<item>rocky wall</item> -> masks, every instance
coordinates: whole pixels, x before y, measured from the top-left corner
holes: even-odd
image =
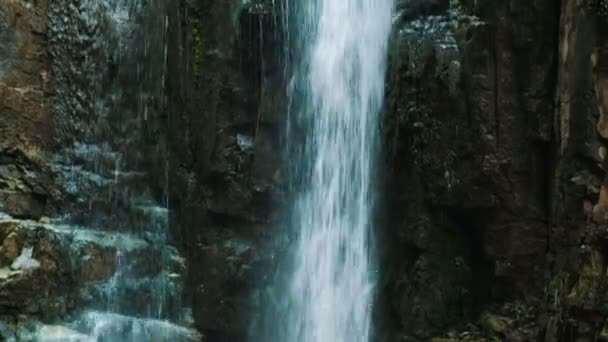
[[[606,20],[605,1],[563,1],[561,8],[561,22],[559,34],[559,74],[555,120],[556,137],[555,146],[556,151],[555,180],[553,187],[549,258],[552,266],[551,279],[547,286],[547,330],[544,338],[549,341],[567,341],[602,340],[608,338],[606,299],[605,277],[606,237],[605,233],[606,217],[606,149],[605,114],[608,107],[606,96],[608,75],[605,70],[608,60],[606,49],[608,42],[608,24]]]
[[[401,14],[393,35],[388,80],[385,128],[388,149],[386,159],[388,186],[386,192],[390,218],[385,234],[392,243],[385,257],[386,272],[384,286],[381,293],[398,332],[387,339],[424,340],[435,332],[469,321],[476,321],[482,312],[516,299],[532,306],[542,306],[548,268],[545,256],[549,246],[550,218],[554,157],[553,142],[555,84],[557,79],[557,37],[560,7],[553,1],[511,1],[497,2],[436,1],[433,8],[419,8],[416,1],[401,1],[399,8]],[[514,328],[509,334],[518,335]]]
[[[108,28],[110,18],[85,15],[92,8],[68,7],[69,1],[0,0],[0,211],[13,217],[0,219],[0,308],[7,312],[55,319],[100,295],[90,285],[110,278],[117,248],[100,243],[95,231],[84,230],[72,240],[44,216],[70,209],[76,222],[106,227],[109,221],[91,219],[113,213],[123,218],[112,234],[146,222],[127,201],[132,195],[116,196],[115,186],[129,188],[170,207],[172,239],[190,264],[185,300],[192,305],[196,327],[211,341],[242,341],[258,325],[263,302],[269,301],[273,266],[282,249],[275,230],[286,195],[282,174],[283,119],[286,108],[280,8],[272,1],[181,0],[158,5],[167,21],[142,21],[148,31],[165,38],[169,45],[135,49],[132,55],[112,55],[119,43]],[[386,148],[381,176],[384,210],[379,213],[382,280],[378,285],[377,338],[389,341],[450,341],[480,341],[504,338],[513,341],[594,341],[608,338],[606,299],[608,180],[606,174],[608,93],[608,29],[604,0],[417,1],[400,0],[391,43],[383,128]],[[133,171],[115,183],[107,183],[120,153],[128,168],[150,170],[145,176]],[[29,245],[35,245],[31,256],[39,265],[32,274],[12,265]],[[109,109],[123,108],[100,121],[99,93],[112,100],[115,89],[124,90]],[[138,74],[127,61],[144,60],[147,67],[164,73]],[[164,80],[164,89],[142,89],[132,85],[133,78],[156,84]],[[58,300],[35,306],[32,300],[38,292]],[[136,240],[145,260],[153,260],[146,240]],[[81,292],[73,297],[55,285],[62,281]],[[146,264],[135,267],[143,274],[158,272]],[[80,166],[78,182],[65,168]],[[136,301],[144,306],[150,299],[143,291]],[[113,127],[106,123],[125,119],[123,127]],[[138,129],[141,135],[129,135],[130,129]]]
[[[30,2],[26,1],[3,0],[0,5],[0,211],[19,217],[39,217],[49,213],[59,199],[55,183],[43,162],[48,146],[52,143],[54,123],[50,103],[51,88],[50,83],[50,59],[47,40],[48,26],[47,14],[48,6],[47,1]]]
[[[276,30],[275,14],[269,2],[255,1],[245,5],[238,1],[215,1],[175,1],[169,11],[169,47],[167,81],[167,94],[170,116],[167,120],[170,149],[170,203],[174,209],[172,217],[173,230],[191,265],[189,285],[194,316],[198,329],[206,335],[209,341],[243,341],[261,309],[256,303],[256,293],[261,292],[268,271],[261,268],[273,254],[273,227],[280,204],[281,116],[284,86],[277,58],[279,34]]]

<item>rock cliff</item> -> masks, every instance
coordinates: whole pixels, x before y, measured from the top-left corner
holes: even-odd
[[[170,274],[172,293],[164,317],[185,325],[188,318],[178,308],[192,306],[195,325],[208,341],[243,341],[259,322],[262,303],[272,297],[268,287],[274,264],[285,250],[275,234],[288,190],[283,182],[286,97],[285,60],[294,57],[284,51],[285,24],[280,2],[203,0],[153,1],[151,10],[158,16],[138,16],[139,30],[117,32],[115,19],[101,16],[86,0],[37,1],[0,0],[0,319],[0,336],[5,338],[43,331],[70,332],[56,325],[102,299],[103,285],[118,274],[116,259],[129,254],[127,267],[138,280],[120,291],[133,305],[124,314],[143,311],[157,293],[142,290]],[[608,339],[606,296],[608,200],[607,151],[608,125],[608,24],[605,0],[414,1],[400,0],[397,7],[391,44],[383,123],[385,149],[379,177],[383,208],[378,214],[381,272],[376,313],[378,340],[395,341],[591,341]],[[121,324],[157,329],[122,315]],[[170,226],[170,238],[156,236],[158,226]],[[137,64],[162,72],[138,73]],[[148,34],[160,39],[155,44],[142,38]],[[135,47],[117,54],[125,44]]]

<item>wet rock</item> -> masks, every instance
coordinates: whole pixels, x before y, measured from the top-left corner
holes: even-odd
[[[147,175],[131,167],[149,164],[143,153],[158,154],[156,139],[146,147],[140,140],[155,129],[142,122],[157,115],[166,55],[155,53],[162,50],[166,31],[164,9],[160,1],[150,4],[150,20],[134,13],[135,7],[116,8],[114,2],[61,0],[53,1],[5,0],[0,3],[0,186],[0,315],[38,317],[47,321],[56,321],[85,306],[106,304],[111,297],[122,305],[113,309],[125,311],[133,294],[142,293],[138,314],[155,312],[168,301],[175,312],[181,305],[185,267],[177,252],[167,247],[168,210],[160,220],[138,206],[144,203],[157,203]],[[56,326],[42,330],[42,335],[56,336],[56,340],[82,340],[76,331]],[[22,327],[19,340],[33,340],[32,329]],[[122,16],[127,14],[142,27],[137,29]],[[155,75],[135,66],[134,61],[148,70],[159,70]],[[144,32],[155,37],[154,41],[141,39]],[[140,339],[150,340],[150,334],[159,334],[160,327]],[[106,123],[102,118],[106,113],[109,117]],[[127,227],[133,233],[123,234]],[[99,141],[109,136],[110,142]]]
[[[13,159],[15,150],[23,153],[31,159],[39,158],[48,147],[52,137],[52,116],[48,110],[48,78],[42,76],[48,74],[49,66],[46,41],[47,20],[46,11],[47,1],[32,3],[22,1],[3,1],[0,7],[0,81],[0,152],[0,210],[17,216],[32,217],[41,215],[48,209],[45,195],[39,197],[39,190],[33,185],[47,176],[30,177],[25,171],[37,171],[30,168],[31,163],[23,163]]]
[[[54,173],[42,162],[34,155],[28,155],[28,152],[11,147],[6,149],[0,148],[0,197],[2,200],[0,203],[0,211],[16,217],[25,218],[38,218],[51,211],[54,205],[60,202],[61,196],[58,190],[58,185]]]
[[[5,262],[11,263],[19,256],[19,252],[21,248],[21,244],[19,240],[18,234],[15,232],[10,232],[4,239],[0,248],[0,254],[2,255],[4,263]]]
[[[520,297],[533,298],[543,296],[549,235],[550,190],[543,183],[552,171],[546,152],[553,148],[555,67],[558,57],[554,47],[558,44],[559,8],[554,1],[542,0],[531,3],[511,0],[504,2],[453,1],[450,9],[443,2],[431,16],[421,8],[423,14],[409,20],[397,21],[391,42],[384,128],[386,152],[385,194],[393,217],[387,218],[386,241],[392,252],[387,252],[383,264],[391,285],[385,295],[386,305],[394,311],[389,315],[404,332],[419,331],[430,334],[436,329],[478,319],[476,312],[493,303]],[[578,185],[590,198],[594,198],[595,175],[579,180],[586,185]],[[408,2],[403,1],[401,7],[407,14]],[[443,267],[448,264],[461,266],[448,269]]]
[[[1,219],[0,224],[0,234],[9,232],[21,246],[18,252],[18,256],[9,264],[11,267],[0,268],[0,309],[4,312],[18,313],[35,312],[42,310],[48,310],[49,314],[55,311],[49,307],[45,307],[43,303],[53,295],[58,295],[58,285],[64,281],[63,270],[70,269],[70,265],[66,263],[60,265],[56,262],[67,261],[67,252],[52,231],[38,228],[29,223],[12,219]],[[70,283],[64,283],[66,287]]]
[[[398,5],[400,10],[402,11],[401,15],[401,19],[407,21],[426,16],[435,15],[445,14],[450,7],[450,0],[401,0]]]
[[[170,201],[179,212],[172,223],[177,237],[188,256],[188,262],[208,271],[190,273],[194,317],[197,327],[221,340],[242,340],[260,310],[248,300],[262,285],[253,280],[256,275],[264,274],[258,267],[271,257],[272,249],[266,247],[271,241],[270,228],[276,220],[281,201],[280,178],[282,143],[281,138],[286,110],[285,90],[287,86],[281,62],[282,34],[276,18],[278,6],[272,7],[270,2],[194,1],[172,5],[169,18],[168,81],[170,86],[169,107],[184,115],[171,117],[169,123],[178,134],[170,138],[168,143],[178,166],[170,171],[172,181]],[[190,27],[184,27],[183,22],[193,23]]]
[[[598,339],[600,341],[604,342],[608,341],[608,326],[605,322],[599,334]]]
[[[0,311],[16,315],[21,313],[36,314],[53,320],[65,314],[70,303],[88,304],[105,302],[104,296],[111,290],[117,303],[121,303],[121,307],[142,309],[142,312],[149,312],[162,305],[171,309],[165,314],[176,316],[181,302],[185,270],[181,258],[172,255],[177,253],[174,249],[158,250],[148,242],[125,234],[88,230],[82,227],[59,225],[7,218],[0,220],[0,236],[12,235],[25,246],[19,250],[19,254],[10,267],[0,268]],[[160,265],[165,262],[149,256],[166,255],[167,259],[174,258],[173,264],[167,263],[172,268],[164,270]],[[136,298],[141,298],[141,305],[136,305]],[[121,289],[110,289],[118,284]]]
[[[490,334],[503,335],[511,330],[513,324],[512,320],[508,318],[490,314],[491,313],[484,313],[481,318],[480,321],[481,326]]]
[[[80,260],[80,274],[79,279],[83,282],[108,281],[115,271],[116,263],[116,251],[111,249],[100,248],[100,246],[93,243],[86,243],[81,250],[82,255]]]

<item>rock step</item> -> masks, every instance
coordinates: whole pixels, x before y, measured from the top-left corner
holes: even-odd
[[[103,196],[106,201],[110,200],[113,193],[126,193],[142,195],[147,193],[149,187],[147,183],[147,172],[128,170],[116,171],[112,170],[106,174],[85,169],[81,166],[68,165],[70,166],[53,164],[52,169],[61,179],[65,192],[70,195],[74,196],[76,201],[85,201],[93,195]]]
[[[141,278],[134,278],[117,274],[109,283],[94,284],[81,289],[81,298],[86,298],[87,307],[96,310],[107,310],[127,315],[136,315],[142,317],[169,319],[173,321],[179,320],[181,314],[183,287],[182,289],[183,279],[181,275],[164,271],[154,276]]]
[[[74,197],[71,201],[66,211],[71,215],[65,219],[70,223],[80,225],[85,225],[107,230],[139,232],[148,231],[152,228],[160,228],[164,231],[168,220],[168,210],[156,205],[148,188],[146,174],[138,172],[125,172],[117,174],[116,177],[110,178],[84,170],[78,167],[62,167],[60,172],[66,192]]]
[[[133,236],[137,236],[148,241],[157,241],[161,239],[164,245],[168,239],[169,210],[165,208],[141,201],[137,202],[134,201],[120,206],[113,207],[99,206],[93,203],[90,210],[86,210],[76,211],[68,216],[53,218],[48,221],[58,224],[66,224],[81,227],[86,227],[92,231],[103,232],[111,234],[125,234]]]
[[[0,218],[0,252],[0,256],[5,256],[5,261],[12,262],[19,256],[18,252],[28,247],[34,247],[34,253],[40,253],[42,248],[56,247],[59,252],[67,253],[71,257],[79,257],[81,266],[89,261],[95,261],[96,257],[113,260],[122,271],[136,277],[159,273],[161,269],[156,267],[163,262],[169,262],[172,269],[179,273],[183,271],[184,261],[179,255],[175,248],[166,244],[165,237],[158,231],[151,229],[145,234],[140,235],[95,229],[72,225],[47,223],[35,221],[6,218]],[[55,246],[37,246],[35,243],[46,237],[55,240]],[[158,210],[157,215],[163,215],[163,210],[154,208],[144,208],[140,210]],[[140,263],[152,264],[148,266],[141,265]],[[160,260],[165,256],[166,260]]]
[[[129,234],[142,237],[142,238],[155,241],[160,238],[166,241],[168,237],[167,233],[169,221],[169,210],[165,208],[152,206],[136,202],[118,204],[117,202],[114,206],[108,206],[102,202],[95,202],[90,205],[90,209],[81,207],[80,210],[74,210],[70,216],[52,220],[55,222],[65,222],[72,225],[81,226],[86,226],[93,230],[114,233],[118,233]]]
[[[139,150],[132,148],[125,149],[119,152],[107,142],[101,142],[95,144],[75,143],[72,147],[66,148],[54,156],[53,160],[55,165],[68,166],[76,166],[88,171],[109,177],[115,174],[117,170],[121,171],[127,168],[135,166],[141,161],[143,156]],[[114,138],[114,143],[123,146],[128,146],[120,143],[122,139]],[[130,138],[125,139],[130,141]]]
[[[26,313],[52,320],[75,308],[89,307],[93,303],[99,304],[99,298],[106,296],[106,303],[117,302],[116,309],[122,312],[149,312],[152,317],[159,317],[157,307],[168,307],[162,315],[173,318],[170,308],[177,306],[174,301],[181,297],[182,278],[185,271],[184,259],[180,257],[176,249],[164,244],[160,238],[156,241],[137,237],[130,234],[99,231],[73,226],[14,219],[4,216],[0,220],[0,312],[15,315]],[[163,292],[171,295],[162,296]]]
[[[90,144],[80,143],[76,142],[73,146],[64,149],[53,158],[56,164],[77,166],[81,166],[90,171],[97,173],[101,170],[109,170],[110,173],[117,168],[120,164],[122,157],[120,153],[113,151],[110,145],[106,143]]]

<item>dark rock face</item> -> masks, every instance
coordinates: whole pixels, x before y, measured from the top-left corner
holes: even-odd
[[[59,184],[57,179],[39,156],[28,156],[26,152],[18,148],[7,148],[0,151],[0,195],[2,199],[0,203],[0,211],[15,217],[24,218],[39,218],[56,208],[61,201],[61,194],[57,189]]]
[[[450,0],[403,0],[398,2],[397,8],[400,13],[400,19],[406,21],[427,16],[445,14],[450,7]]]
[[[173,241],[191,266],[185,281],[186,263],[174,249],[166,246],[173,286],[168,306],[178,311],[183,300],[192,305],[196,325],[209,341],[242,341],[256,321],[274,260],[282,252],[272,233],[286,196],[281,171],[286,82],[283,78],[280,6],[272,8],[270,1],[204,0],[157,2],[156,13],[167,13],[166,32],[159,21],[141,21],[145,32],[168,41],[166,59],[159,46],[134,48],[129,56],[114,53],[121,44],[107,17],[82,15],[70,7],[70,0],[42,1],[0,0],[0,211],[11,216],[0,216],[0,337],[13,336],[16,316],[34,316],[51,322],[90,303],[103,303],[104,284],[117,274],[116,258],[128,256],[127,270],[135,277],[120,293],[136,314],[156,302],[155,286],[164,281],[159,253],[142,230],[134,240],[125,230],[160,225],[150,207],[132,204],[133,192],[149,202],[168,200]],[[606,302],[608,187],[606,156],[608,152],[608,28],[604,0],[518,0],[492,1],[399,0],[390,56],[384,122],[386,154],[381,177],[385,207],[380,215],[383,278],[379,286],[378,339],[414,341],[441,335],[433,341],[471,341],[498,338],[516,341],[582,341],[608,337]],[[75,230],[45,218],[60,212],[72,212],[71,223],[91,226]],[[144,324],[151,335],[163,322],[143,322],[127,317],[117,321],[128,326]],[[144,75],[134,72],[136,60],[159,72]],[[115,160],[122,158],[128,171],[114,178]],[[141,89],[133,80],[156,85],[164,78],[164,89]],[[99,104],[111,114],[105,121],[95,115]],[[127,41],[137,42],[142,32],[130,32]],[[71,337],[79,332],[48,326]],[[125,124],[119,128],[109,124],[115,119]],[[116,187],[132,190],[117,195]]]
[[[47,32],[47,1],[40,1],[33,5],[22,1],[1,1],[0,6],[0,174],[0,211],[20,217],[36,218],[48,214],[56,203],[60,200],[53,177],[47,172],[48,168],[44,162],[44,153],[53,136],[53,126],[52,115],[49,109],[49,71],[50,65],[48,53],[45,47],[45,36]]]
[[[583,340],[605,336],[605,322],[608,317],[604,307],[606,291],[601,279],[605,278],[604,262],[606,254],[605,235],[607,191],[605,153],[606,147],[605,116],[608,109],[608,80],[606,47],[608,43],[608,26],[601,11],[579,10],[575,1],[563,1],[561,9],[562,21],[559,36],[559,75],[556,120],[557,131],[556,144],[558,158],[556,163],[552,217],[554,224],[551,228],[550,249],[548,255],[553,267],[549,288],[554,295],[548,299],[548,307],[554,314],[548,322],[547,337],[554,340],[566,335]]]
[[[173,230],[193,267],[189,279],[193,311],[198,328],[211,341],[244,341],[250,325],[260,311],[253,300],[263,283],[259,278],[265,276],[260,267],[269,260],[273,252],[272,230],[281,201],[280,180],[281,140],[284,83],[277,58],[280,52],[277,29],[274,25],[278,20],[269,3],[255,2],[245,5],[238,1],[213,1],[176,2],[168,12],[177,14],[170,17],[167,91],[171,116],[167,121],[172,159],[170,201],[176,209],[172,218]]]
[[[190,328],[189,315],[183,302],[186,267],[185,261],[167,239],[168,213],[162,198],[164,181],[157,180],[159,173],[166,179],[162,134],[155,130],[160,107],[165,55],[156,53],[164,47],[165,12],[162,1],[145,2],[149,9],[146,15],[128,14],[129,25],[119,22],[125,18],[109,10],[107,6],[120,4],[101,1],[34,1],[8,0],[0,2],[0,162],[0,320],[3,324],[0,340],[38,340],[30,334],[52,328],[58,333],[69,330],[63,325],[79,316],[85,310],[109,310],[123,315],[124,329],[140,330],[147,335],[155,335],[160,330],[175,331],[175,336],[190,334],[189,340],[201,340]],[[97,327],[83,326],[68,339],[84,340]],[[88,324],[102,324],[106,316],[96,321],[81,319]],[[155,40],[143,41],[142,32],[154,36]],[[166,319],[183,327],[146,318]],[[163,160],[162,167],[151,168],[159,159]],[[61,324],[55,327],[44,326],[39,322]],[[141,63],[147,71],[141,73],[137,67]]]
[[[49,142],[52,137],[52,130],[40,130],[41,127],[52,127],[51,117],[48,111],[48,88],[49,58],[44,46],[44,37],[47,32],[47,1],[40,1],[35,4],[29,4],[23,1],[8,1],[2,1],[0,8],[0,38],[0,56],[2,60],[0,64],[0,109],[3,119],[0,123],[0,133],[3,138],[0,142],[1,148],[14,147],[20,147],[34,154],[40,151],[43,145]]]
[[[395,35],[388,90],[386,123],[391,200],[392,225],[387,229],[388,241],[393,241],[392,251],[384,257],[389,266],[384,295],[399,336],[425,340],[432,331],[479,317],[481,310],[496,310],[497,316],[482,315],[480,330],[464,334],[452,333],[439,340],[454,341],[496,336],[513,340],[592,340],[604,335],[604,278],[605,248],[603,231],[606,194],[604,131],[605,93],[604,51],[606,26],[601,11],[591,12],[577,1],[519,1],[483,4],[463,1],[459,14],[453,10],[442,18],[421,19],[400,24]],[[450,15],[460,23],[450,29]]]
[[[396,226],[388,234],[399,238],[393,248],[397,256],[387,256],[388,263],[398,259],[390,293],[400,299],[395,309],[401,325],[408,331],[423,333],[477,314],[477,310],[490,301],[514,298],[540,298],[545,267],[544,260],[547,245],[552,129],[556,57],[557,6],[551,1],[537,1],[533,4],[509,1],[477,9],[454,8],[444,16],[418,20],[396,28],[388,88],[387,131],[391,197],[393,217]]]

